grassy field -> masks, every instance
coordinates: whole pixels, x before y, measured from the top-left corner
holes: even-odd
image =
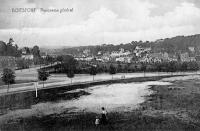
[[[25,119],[19,119],[12,123],[7,125],[2,126],[2,130],[39,130],[74,131],[130,131],[200,131],[200,84],[199,79],[193,79],[189,80],[180,80],[174,81],[172,85],[152,86],[149,88],[155,92],[149,96],[145,96],[147,100],[141,104],[140,108],[132,111],[133,112],[109,112],[108,115],[109,125],[100,125],[99,127],[95,127],[94,123],[96,115],[100,115],[100,114],[84,112],[68,112],[68,110],[59,114],[54,114],[42,116],[35,116],[29,117]]]

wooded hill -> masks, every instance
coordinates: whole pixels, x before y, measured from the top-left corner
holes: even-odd
[[[70,54],[77,55],[83,52],[84,50],[89,49],[91,54],[94,55],[98,55],[96,54],[100,51],[103,53],[108,52],[117,51],[121,48],[123,48],[125,50],[133,51],[134,50],[136,46],[147,47],[151,47],[153,53],[154,52],[166,52],[172,54],[174,54],[180,52],[190,52],[189,48],[187,47],[194,47],[195,51],[195,54],[200,54],[200,34],[196,34],[198,35],[186,36],[178,36],[171,38],[161,39],[154,41],[144,41],[146,42],[140,41],[133,41],[129,43],[116,45],[110,44],[105,44],[93,46],[86,46],[74,47],[62,49],[55,51],[59,54]]]

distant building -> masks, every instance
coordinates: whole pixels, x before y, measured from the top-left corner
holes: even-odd
[[[170,61],[178,61],[178,57],[176,55],[172,54],[168,54],[169,60]]]
[[[89,56],[90,54],[90,50],[89,49],[85,49],[83,52],[83,53],[85,56]]]
[[[100,51],[98,51],[97,55],[102,55],[102,52]]]
[[[110,57],[108,56],[102,56],[103,63],[104,62],[108,62],[110,59]]]
[[[124,51],[124,49],[123,48],[118,49],[121,50],[119,51],[123,53]]]
[[[47,53],[45,52],[41,52],[40,55],[42,58],[46,58],[47,57]]]
[[[186,53],[181,53],[180,56],[180,60],[183,62],[196,61],[195,57],[189,57],[189,56],[188,52],[184,52]]]
[[[76,60],[87,61],[91,61],[95,58],[93,57],[75,57]]]
[[[54,58],[57,58],[58,55],[56,54],[47,54],[50,56]]]
[[[114,58],[115,57],[119,57],[121,54],[121,52],[117,51],[112,51],[110,55],[110,56]]]
[[[120,58],[116,58],[116,61],[127,63],[131,63],[132,57],[118,57]]]
[[[188,47],[189,51],[194,52],[195,52],[195,47]]]
[[[147,54],[139,60],[141,61],[139,62],[147,62],[148,63],[155,62],[170,61],[176,61],[176,59],[172,58],[170,58],[170,56],[173,57],[166,52],[162,53],[161,52],[159,53],[155,53]]]
[[[120,57],[124,57],[130,55],[132,53],[129,51],[124,51],[124,49],[122,48],[118,51],[112,51],[110,55],[111,57],[115,58]]]
[[[140,57],[139,61],[145,63],[151,63],[152,62],[152,58],[148,57],[149,56],[145,56],[141,58]]]
[[[87,61],[91,61],[95,58],[93,57],[87,57],[83,60]]]
[[[116,58],[116,61],[123,62],[124,62],[124,58],[122,57],[118,57],[120,58]]]
[[[28,60],[33,60],[34,56],[31,54],[27,55],[23,55],[20,57],[27,60],[30,59]]]
[[[27,54],[27,52],[25,48],[22,48],[22,54]]]
[[[153,54],[149,54],[149,58],[151,59],[151,62],[160,62],[164,60],[168,60],[167,59],[163,54],[164,53],[151,53]]]
[[[139,46],[137,46],[136,45],[135,50],[143,50],[143,48]]]
[[[31,54],[31,50],[27,47],[23,47],[21,50],[23,55],[26,55]]]
[[[145,54],[150,53],[151,49],[151,47],[148,47],[144,48],[140,46],[136,46],[134,51],[132,52],[135,53],[137,57],[142,57],[144,53]]]
[[[105,61],[101,58],[96,58],[96,61],[100,61],[103,62]]]
[[[104,62],[108,62],[110,59],[110,54],[111,53],[107,52],[105,53],[104,53],[102,57],[101,57]]]

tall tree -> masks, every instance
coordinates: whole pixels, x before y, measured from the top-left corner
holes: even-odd
[[[61,63],[65,73],[67,74],[67,77],[71,78],[71,84],[72,82],[72,78],[74,77],[74,73],[76,69],[76,64],[77,64],[75,59],[71,56],[69,55],[64,55],[66,56],[62,56],[62,63]]]
[[[15,72],[12,70],[8,68],[4,68],[3,71],[2,77],[1,77],[3,82],[8,85],[7,93],[9,90],[9,85],[15,83]]]
[[[117,71],[118,72],[122,72],[123,71],[122,68],[122,64],[121,66],[120,62],[118,62]]]
[[[74,76],[74,70],[69,69],[67,73],[67,78],[68,76],[71,80],[71,85],[72,83],[72,79]]]
[[[2,56],[6,55],[6,43],[2,41],[0,41],[0,55]]]
[[[63,62],[63,56],[59,55],[61,56],[57,56],[56,60],[62,64]]]
[[[109,72],[112,76],[112,80],[113,79],[113,75],[116,74],[116,68],[111,64],[109,70]]]
[[[26,54],[31,54],[31,51],[29,47],[25,47],[23,48]]]
[[[17,68],[20,69],[21,69],[21,72],[23,68],[24,70],[24,66],[25,62],[24,64],[24,59],[17,59],[16,62]]]
[[[35,58],[41,57],[40,56],[40,50],[38,46],[36,45],[35,45],[32,50],[32,53]]]
[[[145,76],[145,75],[147,67],[146,63],[143,63],[141,67],[141,69],[144,73],[144,78]]]
[[[41,81],[43,81],[43,89],[44,87],[44,81],[46,81],[50,75],[48,75],[50,74],[43,69],[39,69],[41,70],[38,70],[38,79]]]
[[[187,62],[183,62],[181,65],[181,71],[186,71],[188,69],[188,65]]]
[[[90,69],[90,75],[93,75],[93,80],[94,82],[94,77],[97,73],[97,68],[94,66],[93,65]]]
[[[46,58],[45,58],[48,64],[50,63],[51,65],[51,67],[54,61],[53,57],[52,57],[49,55],[48,54]]]

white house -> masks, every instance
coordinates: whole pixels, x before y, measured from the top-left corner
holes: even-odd
[[[21,58],[26,59],[33,60],[34,56],[31,54],[27,55],[22,55]]]

